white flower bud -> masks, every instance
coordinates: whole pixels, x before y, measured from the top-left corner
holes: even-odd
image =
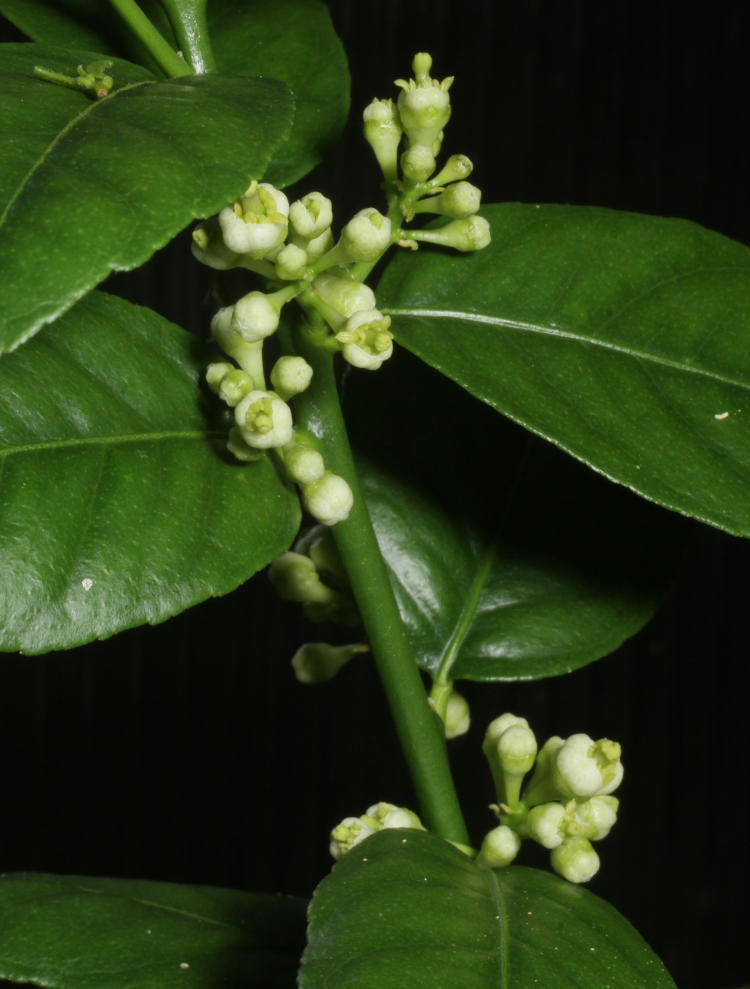
[[[378,823],[381,829],[396,828],[409,828],[419,830],[424,830],[424,826],[417,815],[407,808],[401,808],[387,802],[381,801],[367,809],[364,816]]]
[[[402,171],[404,178],[412,182],[425,182],[432,174],[436,166],[435,158],[430,148],[418,144],[412,146],[402,154],[400,161]]]
[[[254,390],[247,394],[235,408],[235,419],[245,441],[248,445],[258,449],[266,449],[285,445],[292,439],[293,427],[291,411],[288,405],[277,396],[266,391]]]
[[[305,245],[305,250],[307,255],[308,265],[326,253],[332,248],[334,241],[332,230],[329,228],[317,237],[309,241]]]
[[[308,254],[302,247],[289,243],[284,246],[276,256],[274,262],[275,275],[282,280],[295,281],[304,277],[308,263]]]
[[[441,134],[450,119],[451,109],[448,91],[453,81],[453,77],[448,77],[441,82],[431,78],[429,72],[433,61],[427,53],[419,53],[414,57],[413,68],[416,79],[404,80],[396,80],[396,85],[403,89],[398,98],[398,109],[400,121],[411,145],[423,145],[430,148],[440,140]]]
[[[342,254],[344,263],[365,261],[363,262],[376,261],[391,243],[391,221],[371,206],[360,211],[343,228],[339,244]]]
[[[558,750],[554,758],[552,778],[560,795],[566,797],[590,797],[612,793],[619,785],[623,777],[623,768],[620,760],[621,748],[618,743],[605,739],[594,742],[588,734],[579,733],[569,737]]]
[[[223,209],[217,217],[226,248],[238,254],[251,254],[256,257],[262,257],[282,244],[287,235],[289,206],[286,196],[270,184],[253,182],[241,199]]]
[[[552,850],[562,844],[565,836],[561,830],[566,812],[562,804],[557,801],[538,805],[530,810],[525,823],[526,830],[529,836],[544,847]]]
[[[494,751],[495,747],[501,736],[507,729],[514,725],[520,725],[528,729],[528,722],[525,718],[516,716],[511,713],[507,712],[492,721],[487,728],[483,745],[483,749],[486,756],[490,750]]]
[[[477,212],[481,204],[481,191],[475,186],[468,182],[458,182],[449,186],[439,195],[419,201],[414,208],[415,213],[434,213],[458,219],[471,217]]]
[[[359,818],[347,817],[331,831],[331,842],[329,846],[330,853],[334,859],[338,859],[344,854],[376,832]]]
[[[551,863],[553,870],[570,882],[579,884],[587,882],[598,872],[600,864],[599,856],[586,838],[573,838],[565,841],[551,852]]]
[[[291,481],[300,485],[309,485],[321,478],[325,471],[324,459],[318,451],[305,444],[299,444],[284,452],[284,463],[287,474]]]
[[[570,800],[565,807],[565,819],[562,825],[566,835],[572,837],[581,836],[593,841],[600,840],[606,837],[616,822],[619,802],[615,797],[606,795],[593,797],[584,801]]]
[[[387,181],[395,179],[397,172],[397,153],[402,134],[402,128],[392,100],[380,100],[374,99],[363,111],[364,129],[364,136],[374,153],[383,174]]]
[[[457,154],[449,157],[445,164],[438,174],[434,176],[430,183],[431,186],[442,186],[459,180],[466,179],[473,172],[473,164],[467,156],[461,154]]]
[[[509,727],[503,732],[497,743],[498,761],[504,772],[515,775],[527,773],[533,765],[537,754],[537,744],[533,731],[529,728],[517,724]]]
[[[446,739],[451,739],[459,737],[469,731],[470,724],[470,711],[468,703],[464,697],[453,689],[447,701],[444,720],[444,730]]]
[[[347,318],[357,312],[374,309],[375,305],[375,294],[369,286],[352,278],[338,276],[333,274],[328,270],[314,277],[311,287],[324,302],[343,316]]]
[[[273,561],[268,570],[268,577],[275,591],[282,599],[301,603],[310,602],[329,603],[335,596],[335,592],[321,581],[313,562],[306,556],[289,550]]]
[[[304,684],[316,684],[328,681],[351,659],[356,655],[365,651],[367,647],[361,644],[334,646],[324,643],[306,643],[298,649],[291,660],[291,664],[297,681]]]
[[[277,330],[280,319],[280,307],[274,297],[258,291],[253,291],[243,297],[234,305],[231,323],[232,328],[247,342],[256,342],[270,336]]]
[[[217,394],[229,407],[234,408],[249,392],[252,388],[252,380],[248,374],[244,371],[239,369],[233,369],[227,374],[223,378],[218,388]]]
[[[342,355],[349,364],[362,369],[377,370],[393,353],[393,337],[389,330],[391,321],[389,316],[384,316],[376,308],[354,313],[347,321],[343,329],[336,334],[336,339],[342,346]]]
[[[286,400],[306,390],[312,380],[313,370],[309,363],[304,358],[297,356],[286,355],[279,358],[273,366],[270,377],[274,388],[281,398]]]
[[[289,221],[295,235],[303,241],[309,241],[318,237],[331,227],[333,215],[331,200],[318,192],[313,192],[306,195],[301,199],[293,202],[289,208]]]
[[[234,369],[233,365],[223,362],[213,362],[208,365],[206,369],[205,378],[209,388],[217,395],[222,379]]]
[[[521,840],[517,833],[506,825],[500,825],[485,834],[476,863],[492,868],[501,868],[507,866],[516,858],[521,846]]]
[[[440,228],[421,230],[409,230],[409,237],[413,240],[430,243],[455,249],[464,252],[476,251],[488,246],[491,241],[490,225],[485,218],[476,215],[460,219],[454,219]]]
[[[347,482],[341,477],[327,471],[319,479],[302,488],[302,500],[306,509],[318,522],[329,526],[345,520],[350,513],[353,503],[353,494]]]

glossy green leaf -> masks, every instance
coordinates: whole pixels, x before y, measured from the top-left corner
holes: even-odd
[[[147,881],[35,874],[13,874],[0,877],[0,979],[59,989],[211,989],[221,986],[230,989],[292,989],[304,938],[305,901],[297,898],[257,894],[204,886],[189,886]]]
[[[0,270],[6,290],[0,323],[0,351],[13,349],[58,315],[112,271],[137,267],[194,218],[212,214],[243,191],[252,175],[261,176],[275,147],[288,133],[292,115],[291,97],[283,84],[272,80],[216,76],[190,77],[160,82],[140,68],[117,62],[111,70],[117,88],[109,97],[96,101],[83,94],[33,77],[34,64],[70,73],[78,63],[92,61],[92,54],[28,44],[5,45],[0,70],[0,127],[15,138],[0,146]]]
[[[682,520],[628,493],[499,416],[451,382],[401,351],[374,376],[353,372],[347,377],[346,407],[369,511],[390,572],[395,593],[421,668],[451,679],[494,680],[533,679],[565,673],[608,654],[649,620],[673,571]]]
[[[482,400],[622,484],[660,504],[736,534],[750,535],[750,429],[750,249],[690,223],[593,208],[510,204],[487,207],[493,241],[486,250],[467,256],[425,250],[400,255],[387,269],[378,293],[379,306],[392,312],[395,335],[407,347]]]
[[[283,80],[294,92],[297,110],[291,137],[277,152],[267,172],[267,179],[280,186],[291,184],[317,164],[338,137],[344,125],[349,107],[350,83],[345,52],[335,32],[326,5],[317,0],[210,0],[207,9],[209,31],[219,71],[230,74],[259,76]],[[101,52],[130,58],[146,56],[106,4],[87,0],[0,0],[0,11],[36,41],[93,48]],[[170,41],[174,41],[157,0],[148,0],[139,4]]]
[[[316,890],[309,909],[308,945],[303,956],[299,989],[353,989],[357,987],[444,989],[529,989],[535,986],[569,989],[674,989],[674,983],[655,954],[617,910],[582,887],[574,886],[549,873],[519,866],[495,871],[482,869],[456,848],[427,832],[395,830],[377,833],[345,855]]]
[[[296,495],[282,484],[269,458],[241,466],[223,451],[228,425],[214,398],[203,391],[199,380],[209,352],[189,335],[152,312],[111,296],[93,293],[22,349],[0,360],[0,648],[35,653],[73,646],[144,622],[157,623],[211,596],[228,593],[289,546],[300,522]]]

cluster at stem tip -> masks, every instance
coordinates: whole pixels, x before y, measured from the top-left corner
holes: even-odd
[[[387,204],[385,214],[372,207],[360,210],[333,235],[334,215],[332,201],[316,190],[290,202],[284,192],[265,182],[253,181],[242,195],[193,231],[194,257],[217,271],[241,267],[263,280],[262,288],[250,291],[233,304],[221,307],[211,321],[211,336],[226,358],[209,364],[205,377],[210,388],[233,410],[234,420],[226,446],[236,459],[250,463],[271,451],[291,482],[299,487],[305,509],[316,521],[330,526],[346,519],[354,501],[348,481],[328,470],[319,443],[295,428],[290,402],[312,384],[312,366],[294,350],[301,345],[337,352],[355,369],[378,370],[394,351],[390,317],[378,309],[374,293],[363,281],[393,244],[416,249],[422,241],[465,252],[484,248],[490,239],[488,223],[476,214],[482,197],[478,189],[466,181],[473,167],[464,155],[453,155],[435,175],[445,127],[450,117],[449,78],[440,82],[430,77],[431,56],[419,53],[413,61],[414,79],[396,81],[401,90],[397,101],[375,100],[364,110],[364,132],[382,170]],[[273,364],[267,383],[263,344],[280,330],[284,307],[294,302],[299,316],[287,325],[297,328],[282,335],[281,354]],[[442,226],[408,230],[405,225],[423,213],[448,219]]]
[[[480,863],[491,868],[505,867],[516,858],[523,839],[532,839],[550,851],[552,868],[572,883],[586,883],[596,874],[601,863],[592,843],[606,837],[616,821],[619,802],[612,794],[623,779],[620,744],[605,738],[595,741],[588,734],[578,733],[564,739],[554,735],[539,748],[526,719],[507,713],[490,723],[482,746],[494,780],[497,803],[490,806],[500,822],[484,837],[478,857]]]

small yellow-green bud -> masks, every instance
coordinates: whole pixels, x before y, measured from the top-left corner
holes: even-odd
[[[305,444],[299,444],[284,452],[284,461],[286,472],[292,482],[301,485],[308,485],[320,479],[325,471],[324,459],[318,451]]]
[[[400,164],[404,178],[411,182],[418,183],[425,182],[433,173],[436,166],[435,158],[430,148],[423,145],[418,144],[412,146],[401,155]]]
[[[433,213],[459,219],[466,218],[474,215],[481,206],[481,191],[471,183],[461,181],[448,186],[441,194],[419,201],[414,208],[414,213]]]
[[[566,812],[562,804],[558,802],[552,802],[538,805],[530,810],[525,823],[525,828],[528,835],[544,847],[549,849],[553,849],[561,845],[565,836],[562,827]]]
[[[252,380],[248,374],[242,370],[238,369],[233,369],[227,374],[223,378],[218,388],[218,396],[230,407],[234,408],[249,392],[252,388]]]
[[[341,477],[330,472],[326,471],[321,478],[302,488],[302,498],[305,509],[320,523],[330,526],[345,520],[348,516],[353,504],[353,494],[347,482]]]
[[[438,174],[434,176],[430,182],[430,186],[443,186],[456,181],[465,179],[469,177],[473,170],[473,164],[467,156],[460,154],[450,156]]]
[[[615,797],[605,795],[592,797],[584,801],[572,799],[565,805],[565,816],[562,825],[565,834],[571,837],[581,836],[593,841],[600,840],[606,837],[616,822],[619,802]]]
[[[318,237],[331,227],[333,215],[331,200],[318,192],[313,192],[292,203],[289,209],[289,222],[295,235],[303,241],[309,241]]]
[[[274,268],[276,276],[282,280],[295,281],[304,277],[308,263],[308,254],[303,248],[289,242],[279,251],[274,260]]]
[[[221,210],[218,220],[226,248],[238,254],[250,254],[255,257],[262,257],[282,244],[287,235],[289,206],[286,196],[270,184],[253,182],[244,195],[237,201]]]
[[[303,358],[299,356],[286,355],[279,358],[273,366],[270,377],[274,388],[281,398],[286,400],[306,390],[312,380],[313,370],[309,363]]]
[[[367,651],[367,647],[360,643],[340,646],[333,646],[326,643],[306,643],[298,649],[291,660],[291,664],[297,681],[304,684],[316,684],[328,681],[335,676],[342,667],[356,655]]]
[[[507,866],[516,858],[521,846],[521,840],[516,832],[506,825],[499,825],[485,835],[477,859],[477,864],[490,868],[501,868]]]
[[[514,774],[525,774],[532,768],[537,754],[537,744],[534,734],[530,728],[516,724],[509,727],[504,731],[497,742],[497,752],[499,764],[505,773]]]
[[[257,449],[266,449],[286,445],[292,438],[293,428],[291,411],[288,405],[273,393],[257,390],[253,390],[247,394],[235,408],[235,419],[245,441],[248,445]]]
[[[447,701],[444,719],[444,731],[446,739],[451,739],[459,737],[469,731],[470,724],[470,711],[468,703],[464,697],[456,691],[452,690]]]
[[[277,330],[280,319],[280,307],[274,296],[257,291],[253,291],[238,300],[233,307],[231,326],[246,342],[256,342],[270,336]]]
[[[565,841],[551,851],[551,863],[553,870],[570,882],[578,884],[587,882],[598,872],[600,865],[599,857],[587,838],[572,838]]]
[[[343,329],[336,334],[336,340],[342,345],[342,355],[349,364],[362,369],[376,370],[393,354],[393,337],[389,330],[391,321],[389,316],[384,316],[376,308],[363,311],[356,312],[348,319]]]
[[[309,602],[328,603],[336,597],[336,592],[322,582],[312,561],[305,555],[290,551],[283,554],[271,563],[268,573],[269,579],[275,591],[282,599],[302,603]]]
[[[489,757],[490,753],[495,753],[497,743],[504,732],[509,728],[515,725],[520,725],[526,728],[529,728],[528,722],[525,718],[517,716],[508,711],[491,722],[486,731],[483,743],[483,749],[485,756]]]
[[[217,395],[222,381],[234,368],[233,365],[223,362],[213,362],[208,365],[206,371],[205,378],[209,388]]]
[[[409,230],[409,237],[415,240],[452,248],[464,252],[479,250],[489,245],[491,238],[489,223],[482,216],[474,216],[453,220],[442,227],[425,230]]]
[[[391,221],[374,208],[370,207],[358,212],[343,228],[339,244],[344,262],[368,262],[376,260],[387,248],[391,242]]]
[[[374,99],[365,109],[363,113],[365,139],[372,149],[384,176],[387,181],[395,179],[397,172],[397,153],[402,134],[402,128],[392,100],[382,100]]]

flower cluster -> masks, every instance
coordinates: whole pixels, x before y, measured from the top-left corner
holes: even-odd
[[[484,837],[478,860],[492,869],[507,865],[517,856],[523,838],[530,838],[551,851],[551,863],[554,870],[572,883],[588,882],[599,869],[600,859],[591,842],[605,838],[616,821],[619,802],[612,794],[623,778],[620,744],[607,739],[593,740],[586,733],[575,734],[566,739],[553,735],[538,751],[536,739],[526,719],[507,713],[492,722],[486,732],[483,749],[490,765],[498,801],[493,807],[501,823]],[[524,787],[524,778],[533,768],[533,773]]]
[[[404,828],[424,830],[424,827],[416,814],[406,808],[401,808],[386,802],[380,802],[367,809],[365,813],[358,817],[347,817],[331,831],[330,852],[333,858],[337,859],[370,836],[380,830],[396,828]]]

